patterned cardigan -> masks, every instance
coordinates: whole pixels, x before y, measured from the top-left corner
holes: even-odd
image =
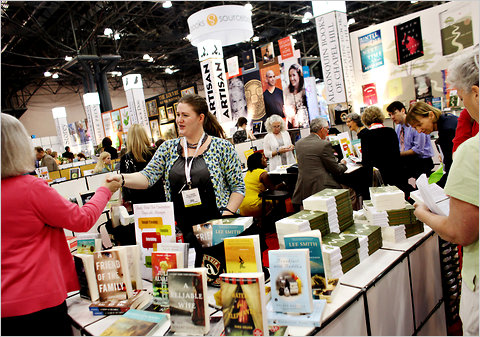
[[[217,208],[226,207],[231,194],[235,192],[245,195],[245,185],[243,180],[240,160],[232,144],[227,140],[215,137],[211,137],[211,142],[208,148],[203,154],[204,160],[209,171],[215,193]],[[171,202],[171,191],[169,179],[169,174],[173,165],[179,157],[177,149],[179,143],[182,138],[177,138],[163,143],[157,150],[152,159],[141,173],[148,179],[149,187],[153,185],[160,177],[164,177],[166,200]]]

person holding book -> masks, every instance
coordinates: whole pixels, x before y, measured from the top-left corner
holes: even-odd
[[[274,185],[271,180],[268,173],[265,169],[267,166],[267,160],[262,152],[255,152],[249,156],[247,160],[247,164],[248,170],[244,178],[246,190],[245,197],[240,207],[240,214],[243,216],[252,216],[255,218],[260,218],[262,210],[262,198],[258,195],[268,189],[271,190],[275,190],[283,186],[287,186],[283,182],[277,185]]]
[[[346,162],[343,160],[339,163],[334,154],[331,143],[326,139],[329,128],[328,121],[323,118],[316,118],[310,122],[310,135],[300,140],[296,143],[296,149],[298,161],[298,176],[294,192],[292,198],[292,203],[295,209],[299,209],[304,199],[326,188],[342,188],[337,179],[343,173],[347,170]]]
[[[111,156],[109,152],[103,151],[100,155],[96,165],[94,169],[93,173],[97,174],[98,173],[102,173],[111,172],[111,166],[110,168],[111,162]]]
[[[293,154],[294,146],[291,141],[290,135],[285,128],[285,121],[278,115],[271,115],[266,121],[266,129],[268,133],[264,138],[264,151],[265,155],[269,160],[268,166],[270,171],[274,170],[279,166],[293,164],[295,163],[295,158]]]
[[[432,213],[425,205],[416,203],[414,215],[434,230],[444,240],[463,246],[462,283],[460,306],[460,315],[463,325],[463,335],[479,335],[479,257],[478,243],[479,231],[479,145],[480,139],[478,134],[463,142],[456,151],[445,186],[445,193],[450,196],[449,216],[443,216]],[[479,55],[478,46],[471,51],[462,53],[449,67],[447,80],[453,88],[457,89],[458,95],[463,101],[471,117],[478,123],[479,119]],[[429,112],[427,118],[435,119]]]
[[[386,109],[391,119],[396,125],[395,130],[399,139],[400,153],[400,159],[402,163],[402,170],[407,178],[413,178],[417,179],[421,174],[425,173],[429,177],[434,166],[433,160],[432,158],[434,154],[429,135],[428,134],[420,133],[410,126],[406,124],[406,110],[404,105],[399,101],[395,101],[388,105]]]
[[[52,188],[43,180],[27,174],[34,168],[34,158],[31,148],[30,138],[24,126],[13,116],[1,113],[1,172],[2,186],[1,205],[2,226],[1,247],[2,251],[1,268],[1,329],[2,335],[71,335],[72,331],[66,303],[67,293],[80,289],[72,256],[64,234],[64,228],[76,232],[86,232],[95,224],[113,193],[121,186],[117,181],[105,182],[103,186],[98,188],[91,200],[82,207],[69,201]]]
[[[417,130],[419,133],[423,133],[429,135],[434,131],[438,131],[438,138],[435,142],[440,148],[443,158],[443,169],[445,173],[437,184],[442,187],[444,187],[452,164],[453,142],[457,126],[458,117],[450,113],[443,113],[438,109],[424,102],[419,101],[411,105],[406,116],[406,123]]]
[[[173,202],[175,219],[186,240],[195,242],[191,226],[226,215],[231,215],[236,213],[244,197],[245,187],[242,177],[240,160],[232,144],[225,139],[225,133],[216,119],[208,110],[207,100],[198,95],[185,95],[178,101],[176,122],[179,130],[179,138],[165,141],[157,150],[152,159],[142,171],[129,174],[117,174],[109,176],[108,181],[116,180],[126,187],[136,189],[144,189],[154,185],[159,179],[164,178],[166,199]]]

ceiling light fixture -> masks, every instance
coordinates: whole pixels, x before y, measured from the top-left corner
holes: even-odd
[[[165,70],[165,73],[169,74],[173,74],[174,72],[172,69],[167,67]]]
[[[72,61],[73,58],[70,56],[65,56],[65,61],[69,62]]]
[[[292,37],[291,41],[294,46],[297,42],[297,40],[296,39]]]
[[[170,1],[164,1],[162,5],[164,9],[165,8],[169,8],[172,7],[172,2]]]
[[[249,3],[245,4],[244,6],[246,9],[251,11],[253,8],[253,6]]]
[[[53,79],[58,79],[59,77],[58,73],[54,73],[52,76]]]
[[[105,28],[104,33],[104,35],[109,36],[110,36],[114,33],[113,32],[111,28]]]
[[[49,77],[52,76],[52,73],[48,71],[45,71],[44,74],[45,77]]]
[[[355,23],[356,22],[355,18],[350,18],[347,23],[347,25],[351,25]]]
[[[119,33],[115,33],[114,36],[114,40],[119,40],[121,37]]]
[[[304,15],[303,19],[302,17],[302,23],[308,23],[310,20],[311,18],[312,20],[313,16],[311,12],[306,12]]]
[[[143,56],[143,60],[147,60],[151,59],[150,55],[148,54],[144,54]]]
[[[192,37],[191,33],[190,35],[189,33],[186,37],[186,39],[190,41]]]
[[[260,38],[257,36],[255,36],[251,39],[255,42],[258,42]]]
[[[153,57],[151,57],[146,61],[150,62],[154,62],[154,61]]]

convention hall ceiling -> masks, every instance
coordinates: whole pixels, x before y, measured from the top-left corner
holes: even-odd
[[[181,85],[201,78],[196,48],[185,38],[189,32],[187,18],[193,13],[209,7],[227,4],[246,5],[247,1],[173,1],[173,7],[164,8],[162,1],[1,1],[1,41],[2,111],[20,115],[24,110],[29,99],[41,86],[55,93],[61,88],[68,88],[75,92],[83,91],[84,84],[82,63],[108,70],[120,72],[124,75],[133,72],[142,74],[145,86],[164,84],[166,80],[175,80]],[[251,41],[223,48],[225,59],[241,52],[290,35],[297,39],[296,48],[301,49],[304,64],[310,65],[315,76],[321,78],[321,65],[318,59],[319,52],[314,20],[302,24],[303,13],[311,10],[311,1],[249,1],[252,5],[252,19],[255,35],[259,37],[258,41]],[[356,21],[348,27],[353,31],[443,3],[446,1],[346,1],[347,17]],[[109,76],[109,85],[113,89],[121,87],[121,76]],[[58,74],[58,78],[44,77],[45,70]],[[109,36],[104,34],[105,28],[112,28],[113,34]],[[166,67],[177,71],[172,74],[165,73]],[[144,60],[144,54],[149,54],[153,61]],[[66,61],[65,56],[70,56],[74,60]]]

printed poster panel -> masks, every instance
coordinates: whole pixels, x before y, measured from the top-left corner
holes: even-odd
[[[243,80],[243,76],[235,76],[237,77],[232,77],[228,79],[228,87],[230,106],[233,120],[237,122],[240,117],[244,117],[248,119],[252,116],[248,116],[247,109],[247,103],[245,95],[245,89]]]
[[[262,46],[261,47],[261,55],[263,63],[266,64],[273,62],[275,57],[274,52],[273,41]]]
[[[287,59],[294,56],[294,51],[291,36],[286,37],[279,40],[278,41],[280,52],[281,58],[283,59]]]
[[[378,101],[375,83],[369,83],[371,84],[364,85],[362,86],[363,96],[363,101],[365,105],[374,105],[378,103]]]
[[[429,76],[425,74],[415,77],[414,77],[416,100],[423,99],[428,97],[432,97],[432,93],[431,80]]]
[[[260,77],[262,86],[263,94],[263,98],[265,106],[265,110],[266,114],[265,120],[272,115],[276,114],[284,118],[285,116],[283,110],[284,100],[283,96],[281,70],[280,66],[278,63],[278,58],[275,58],[273,62],[268,65],[262,64],[260,68]]]
[[[381,32],[382,31],[378,30],[371,33],[359,37],[359,44],[361,59],[362,69],[363,73],[384,65],[383,47],[382,46]]]
[[[420,16],[404,23],[394,26],[397,54],[397,64],[400,65],[413,60],[420,57],[424,55],[420,20]]]
[[[473,36],[472,25],[471,6],[462,1],[462,4],[443,12],[439,13],[441,31],[442,51],[443,55],[449,55],[464,49],[473,45]]]

